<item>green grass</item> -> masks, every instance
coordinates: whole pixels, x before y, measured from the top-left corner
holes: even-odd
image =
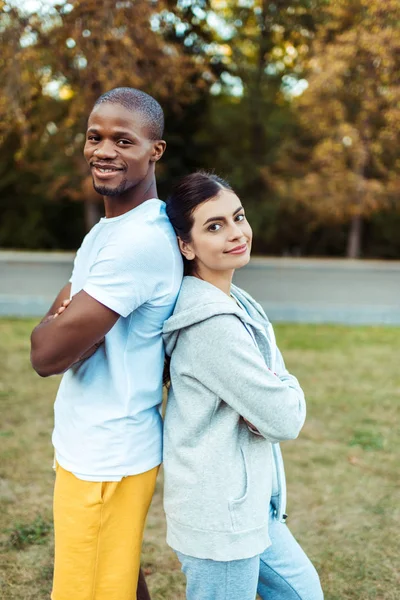
[[[45,521],[41,516],[37,516],[33,522],[28,524],[16,523],[13,528],[9,530],[9,536],[8,543],[9,547],[19,550],[25,549],[28,545],[42,544],[46,542],[48,536],[52,529],[52,525],[50,521]]]
[[[283,445],[288,482],[288,524],[315,564],[321,576],[326,600],[395,600],[399,598],[400,503],[399,464],[400,370],[399,366],[400,328],[351,328],[335,326],[279,325],[275,330],[288,367],[301,381],[308,400],[308,416],[306,424],[298,440]],[[0,404],[2,413],[0,436],[0,597],[4,600],[43,600],[48,598],[51,585],[53,543],[50,529],[53,480],[51,435],[53,402],[59,378],[42,380],[32,372],[29,362],[29,334],[34,322],[18,320],[1,320],[0,325]],[[165,527],[162,509],[162,480],[160,476],[148,521],[143,552],[143,563],[153,600],[184,600],[184,583],[177,559],[165,543]]]

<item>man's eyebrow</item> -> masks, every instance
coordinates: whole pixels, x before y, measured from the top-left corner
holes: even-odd
[[[136,137],[134,133],[135,132],[124,130],[117,130],[113,132],[113,135],[116,137]]]
[[[134,133],[126,130],[116,130],[112,133],[114,137],[136,137]],[[99,129],[93,126],[88,128],[87,133],[99,133]]]
[[[220,220],[220,221],[224,221],[225,219],[225,217],[221,216],[213,216],[215,217],[211,217],[204,222],[203,226],[204,226],[210,222]],[[243,209],[243,208],[244,207],[240,206],[234,211],[232,216],[235,216],[239,211]]]

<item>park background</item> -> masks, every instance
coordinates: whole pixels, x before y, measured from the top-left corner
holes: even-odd
[[[292,301],[291,310],[279,314],[309,323],[281,323],[276,326],[277,338],[290,370],[299,377],[308,398],[308,419],[298,441],[283,446],[289,482],[289,525],[318,568],[327,600],[398,600],[400,585],[398,562],[400,543],[399,435],[399,328],[382,324],[399,323],[400,193],[400,5],[398,0],[235,0],[80,0],[56,3],[52,0],[0,0],[0,300],[6,295],[8,314],[31,315],[36,265],[51,264],[50,277],[35,282],[38,288],[58,283],[57,276],[72,259],[72,254],[53,254],[48,251],[74,251],[102,213],[102,201],[93,190],[82,155],[87,117],[98,95],[116,86],[135,86],[155,96],[165,109],[167,153],[157,167],[160,197],[166,197],[174,179],[198,168],[212,169],[228,179],[242,199],[255,234],[254,251],[260,258],[238,275],[242,284],[269,308],[271,280]],[[40,380],[29,365],[29,335],[34,319],[0,318],[0,400],[2,415],[0,438],[0,595],[5,600],[48,599],[52,573],[51,497],[53,480],[51,443],[52,404],[60,378]],[[153,600],[183,600],[185,586],[174,553],[166,547],[160,477],[145,536],[143,563]],[[26,303],[13,296],[15,280],[26,295]],[[275,297],[274,311],[284,304],[281,297]],[[295,309],[303,301],[302,319]],[[312,301],[318,295],[318,311]],[[371,323],[368,327],[348,323]]]
[[[254,252],[263,254],[301,256],[315,255],[388,258],[400,257],[399,167],[400,101],[400,6],[398,0],[278,0],[271,2],[256,0],[85,0],[55,4],[55,0],[0,0],[0,194],[0,248],[77,249],[84,233],[101,214],[101,199],[94,194],[82,155],[87,118],[95,100],[104,91],[121,85],[140,88],[155,96],[165,109],[167,152],[157,170],[160,197],[165,197],[174,179],[197,168],[210,168],[228,178],[245,203],[255,232]]]

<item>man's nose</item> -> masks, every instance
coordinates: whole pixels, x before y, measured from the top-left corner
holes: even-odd
[[[103,141],[99,142],[94,151],[94,155],[98,157],[99,158],[115,158],[116,154],[115,146],[114,146],[113,142],[106,140],[101,140]]]

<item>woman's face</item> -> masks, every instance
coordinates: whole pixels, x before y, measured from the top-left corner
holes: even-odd
[[[191,241],[186,243],[179,240],[181,251],[187,259],[195,261],[195,273],[207,280],[207,275],[213,272],[232,271],[249,263],[252,238],[252,230],[246,219],[244,210],[238,197],[233,192],[223,189],[213,198],[197,206],[193,213],[194,222],[191,232]]]

